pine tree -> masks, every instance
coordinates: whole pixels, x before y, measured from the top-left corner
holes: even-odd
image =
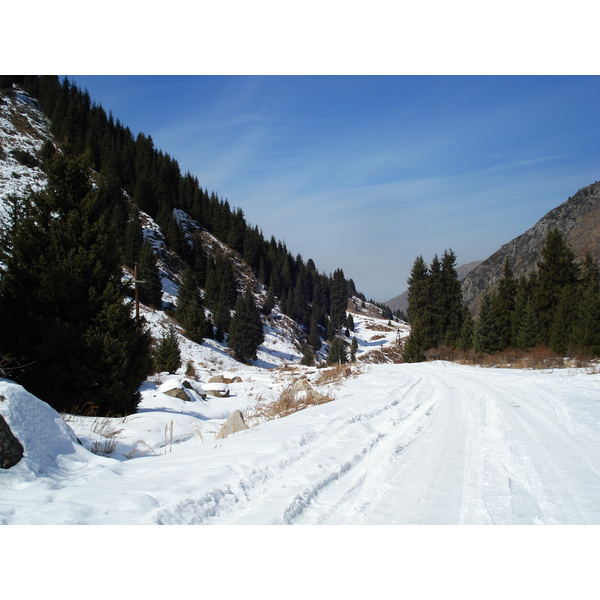
[[[474,322],[466,305],[463,309],[463,318],[460,336],[457,345],[458,349],[465,352],[473,348]]]
[[[154,356],[154,366],[155,372],[162,372],[175,373],[181,366],[181,355],[176,328],[171,324],[165,333],[163,333],[156,346]]]
[[[83,404],[92,405],[98,414],[128,414],[134,411],[140,398],[138,390],[150,369],[150,336],[133,319],[129,308],[124,303],[117,249],[110,221],[110,208],[92,187],[87,167],[66,150],[50,159],[47,166],[48,184],[44,191],[29,196],[23,202],[24,214],[10,234],[10,252],[3,257],[5,266],[0,283],[0,356],[11,357],[16,380],[58,410],[84,410]]]
[[[523,310],[517,325],[515,342],[517,347],[522,350],[528,350],[536,346],[539,340],[539,326],[533,301],[530,299],[526,299]]]
[[[191,268],[187,268],[184,272],[182,278],[182,282],[179,288],[177,308],[177,320],[183,328],[186,336],[191,340],[197,343],[201,343],[204,339],[211,336],[212,328],[206,318],[205,314],[203,301],[196,274]]]
[[[335,335],[346,321],[346,313],[348,298],[347,285],[343,270],[337,269],[333,275],[331,286],[331,307],[330,311],[331,323],[331,330]]]
[[[515,302],[517,290],[517,286],[508,257],[506,257],[504,263],[502,276],[499,281],[494,296],[494,311],[496,315],[500,339],[500,345],[503,350],[513,345],[513,322],[515,314]]]
[[[332,342],[327,356],[326,362],[328,365],[337,364],[343,364],[348,362],[347,349],[346,344],[342,338],[336,336]]]
[[[237,358],[242,361],[255,360],[257,356],[257,349],[264,340],[264,334],[259,310],[256,304],[249,286],[244,295],[240,297],[235,307],[235,313],[231,321],[228,340],[228,345],[234,352]]]
[[[155,255],[153,251],[152,246],[148,240],[144,240],[141,246],[138,261],[138,279],[144,283],[139,284],[139,300],[144,304],[156,308],[162,308],[162,285]]]
[[[440,335],[438,343],[443,343],[450,346],[455,346],[460,338],[463,316],[462,289],[455,266],[456,266],[456,254],[450,249],[443,252],[441,263],[441,273],[440,278],[441,312]]]
[[[548,233],[541,251],[541,256],[537,263],[537,276],[533,299],[539,327],[539,336],[541,343],[548,344],[550,337],[550,329],[553,318],[553,314],[558,304],[562,289],[566,286],[575,284],[578,278],[579,268],[575,260],[575,255],[571,248],[567,245],[559,229],[555,228]]]
[[[494,299],[491,292],[485,291],[482,297],[481,305],[478,317],[475,323],[473,335],[473,349],[476,354],[492,354],[501,350],[501,346],[500,331],[496,315],[494,311]]]

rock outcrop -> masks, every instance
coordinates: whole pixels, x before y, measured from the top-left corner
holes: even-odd
[[[22,445],[12,432],[10,428],[2,416],[0,414],[0,468],[4,469],[8,469],[15,465],[20,461],[24,454],[24,449]]]
[[[508,257],[515,277],[529,274],[534,270],[548,232],[556,227],[562,234],[575,253],[578,260],[583,261],[589,251],[596,262],[600,263],[600,183],[597,182],[580,190],[565,202],[548,213],[531,228],[521,235],[503,246],[496,252],[468,274],[463,281],[463,300],[473,313],[477,313],[482,293],[487,287],[492,288],[501,277],[505,258]]]

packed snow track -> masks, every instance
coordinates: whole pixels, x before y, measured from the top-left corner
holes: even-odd
[[[568,370],[549,372],[473,368],[440,362],[410,365],[375,365],[356,379],[348,379],[338,391],[336,400],[210,443],[187,443],[162,456],[140,458],[122,462],[105,459],[100,464],[75,467],[11,489],[0,489],[0,509],[6,509],[6,502],[12,493],[12,511],[0,510],[8,523],[277,524],[600,524],[600,375]]]
[[[394,367],[379,367],[361,381],[349,385],[350,395],[311,418],[301,415],[313,425],[296,439],[282,457],[240,478],[228,491],[236,497],[220,506],[217,500],[210,523],[337,524],[581,524],[600,523],[600,467],[597,425],[591,432],[585,424],[574,422],[556,389],[568,387],[569,381],[530,372],[526,378],[508,371],[463,368],[450,364]],[[156,519],[169,523],[191,508],[190,504],[157,512]]]

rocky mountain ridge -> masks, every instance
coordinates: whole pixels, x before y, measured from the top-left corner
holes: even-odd
[[[463,300],[473,314],[477,312],[483,291],[494,286],[501,276],[504,260],[508,258],[515,276],[527,275],[534,270],[548,232],[556,227],[562,234],[575,253],[578,260],[582,262],[589,251],[596,263],[600,263],[600,183],[596,182],[579,190],[576,194],[541,218],[536,224],[521,235],[506,244],[466,275],[463,284]]]

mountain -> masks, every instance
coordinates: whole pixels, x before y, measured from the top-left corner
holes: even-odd
[[[408,308],[408,289],[401,294],[383,303],[386,305],[394,312],[401,311],[406,315]],[[456,268],[459,281],[463,281],[467,274],[482,263],[484,261],[474,261],[457,267]]]
[[[183,363],[191,362],[194,369],[214,369],[215,363],[234,368],[235,362],[227,345],[227,327],[237,297],[249,286],[260,309],[264,309],[270,291],[274,297],[274,307],[261,315],[265,338],[254,365],[270,368],[299,361],[308,348],[311,320],[316,322],[322,345],[315,358],[324,360],[328,347],[324,341],[330,306],[332,276],[319,273],[312,259],[305,263],[300,255],[293,257],[281,241],[264,239],[258,227],[249,226],[240,209],[232,209],[227,201],[201,187],[191,174],[181,175],[176,161],[155,148],[150,137],[140,134],[135,139],[129,130],[76,88],[51,76],[21,78],[18,82],[0,75],[0,221],[7,216],[10,196],[22,197],[30,190],[39,191],[48,180],[42,168],[46,152],[60,148],[67,142],[71,149],[85,152],[91,162],[93,183],[99,187],[108,181],[115,200],[115,217],[123,248],[123,278],[131,285],[131,303],[133,296],[133,266],[139,259],[139,248],[143,241],[149,242],[156,262],[162,303],[151,306],[141,304],[141,312],[154,339],[158,341],[171,322],[178,326]],[[201,288],[206,316],[214,327],[214,336],[200,344],[189,341],[177,320],[177,310],[184,269],[190,265],[201,274]],[[371,341],[374,329],[368,320],[382,316],[382,310],[358,298],[354,298],[354,305],[362,307],[363,332],[353,334],[359,338],[357,357],[366,357],[370,352],[396,340],[396,330],[392,328],[376,342]],[[348,280],[348,289],[353,290],[352,280]]]
[[[505,258],[509,259],[513,271],[516,277],[529,274],[534,270],[548,232],[556,227],[562,234],[575,253],[578,260],[582,262],[589,251],[596,263],[600,263],[600,183],[596,182],[580,190],[562,204],[549,212],[527,231],[503,246],[496,252],[467,274],[463,282],[463,300],[473,313],[477,312],[482,294],[486,287],[492,287],[500,278]]]

